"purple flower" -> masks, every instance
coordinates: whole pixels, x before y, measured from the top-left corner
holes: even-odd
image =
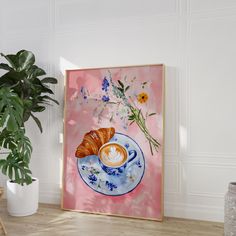
[[[82,95],[84,100],[86,100],[88,97],[88,92],[86,88],[83,87],[82,86],[80,91]]]
[[[110,100],[109,96],[107,96],[103,95],[102,100],[104,102],[108,102]]]
[[[108,80],[107,80],[105,76],[102,83],[102,91],[103,89],[106,93],[108,90],[109,85],[110,85]]]

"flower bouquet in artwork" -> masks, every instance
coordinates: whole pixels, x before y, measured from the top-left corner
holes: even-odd
[[[110,71],[108,71],[108,75],[103,78],[101,85],[101,94],[90,94],[89,90],[84,87],[81,88],[81,92],[82,98],[86,101],[91,99],[95,99],[98,105],[93,112],[98,119],[98,122],[105,117],[103,117],[103,113],[107,110],[109,110],[109,118],[110,122],[115,121],[114,116],[119,117],[123,124],[123,128],[127,130],[130,125],[136,124],[145,137],[149,144],[152,155],[154,151],[158,152],[160,144],[156,138],[151,135],[148,129],[146,124],[146,120],[151,116],[156,115],[156,113],[151,111],[151,112],[146,111],[144,115],[141,107],[137,105],[145,105],[148,101],[149,97],[147,92],[145,92],[145,88],[148,84],[148,80],[139,84],[143,91],[137,94],[135,93],[128,93],[132,88],[136,81],[135,77],[128,82],[127,76],[124,77],[123,82],[121,80],[113,81]]]

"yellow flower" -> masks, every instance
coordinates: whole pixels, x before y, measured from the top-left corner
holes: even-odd
[[[139,103],[145,103],[148,99],[148,95],[146,93],[142,92],[143,93],[138,94],[137,99]]]

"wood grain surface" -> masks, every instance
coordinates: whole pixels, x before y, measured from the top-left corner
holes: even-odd
[[[79,236],[186,236],[223,236],[223,223],[206,222],[165,217],[163,222],[158,222],[145,220],[129,219],[125,218],[99,215],[65,211],[61,210],[59,206],[55,205],[42,204],[41,203],[37,214],[25,217],[12,217],[8,215],[6,207],[6,201],[2,200],[0,204],[0,214],[5,224],[9,236],[24,236],[29,235],[34,236],[38,235],[49,236],[59,235],[72,236],[74,235]]]

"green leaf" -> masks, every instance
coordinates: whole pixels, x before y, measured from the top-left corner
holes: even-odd
[[[129,125],[132,125],[135,121],[134,119]]]
[[[2,53],[0,55],[4,57],[10,64],[13,68],[14,69],[16,70],[18,67],[18,56],[13,54],[6,55]]]
[[[35,62],[35,57],[33,53],[29,51],[26,50],[22,50],[20,51],[16,54],[18,58],[18,71],[20,71],[30,68]]]
[[[23,185],[24,183],[29,184],[32,182],[31,172],[30,172],[28,164],[22,160],[21,155],[18,153],[13,153],[15,154],[10,153],[8,156],[7,160],[5,160],[5,164],[4,165],[0,167],[2,169],[2,173],[9,176],[8,177],[14,182]]]
[[[149,116],[157,115],[155,114],[157,113],[153,113],[149,114]]]
[[[9,71],[13,70],[14,69],[7,64],[1,63],[0,64],[0,69],[8,70]]]
[[[153,150],[151,142],[149,141],[150,150],[152,155],[153,155]]]
[[[128,118],[128,120],[134,120],[135,119],[135,115],[129,115]]]
[[[24,107],[30,108],[31,107],[33,103],[32,100],[28,99],[24,99],[23,101]]]
[[[8,167],[7,162],[3,165],[2,169],[2,173],[5,175],[7,175],[7,169]]]
[[[23,183],[30,184],[31,172],[29,169],[29,164],[31,156],[32,150],[32,146],[29,139],[25,134],[25,130],[23,129],[18,129],[18,130],[14,132],[3,129],[0,133],[0,146],[5,148],[9,148],[11,151],[5,159],[0,160],[0,170],[1,168],[3,174],[8,175],[9,178],[16,183],[21,184],[25,184]]]
[[[46,72],[42,69],[35,65],[33,65],[26,71],[28,72],[26,72],[29,77],[30,78],[34,78],[39,76],[46,75]]]
[[[14,131],[18,129],[22,124],[23,114],[23,105],[21,99],[14,93],[8,88],[1,88],[0,91],[0,114],[1,118],[0,121],[0,126],[2,127],[6,126],[8,131]]]
[[[8,170],[8,176],[11,180],[13,176],[13,166],[14,165],[10,164]]]
[[[17,182],[20,178],[19,174],[19,170],[17,166],[15,164],[14,169],[15,179]]]
[[[30,117],[31,108],[27,109],[26,107],[23,115],[23,122],[26,122]]]
[[[125,89],[125,92],[131,87],[129,86],[128,85]]]
[[[41,90],[42,93],[46,93],[53,94],[55,93],[50,89],[44,86],[43,86]]]
[[[141,109],[139,109],[138,112],[137,116],[140,120]]]
[[[40,81],[43,83],[46,83],[57,84],[57,79],[52,77],[46,77]]]
[[[116,88],[123,94],[124,93],[124,89],[122,88],[118,88],[120,87]]]
[[[0,167],[1,169],[4,164],[5,164],[6,160],[5,159],[1,159],[0,162]]]
[[[32,108],[32,111],[35,112],[41,112],[45,110],[46,108],[43,106],[36,106]]]
[[[25,177],[25,181],[27,185],[31,184],[32,182],[32,177],[26,174]]]
[[[48,100],[50,100],[59,105],[59,102],[57,100],[53,99],[50,97],[46,95],[44,96],[42,96],[43,101],[45,101],[45,99]]]
[[[1,57],[2,55],[10,64],[13,68],[15,70],[18,72],[25,70],[31,67],[35,62],[35,57],[33,53],[29,51],[25,50],[20,50],[22,51],[16,52],[18,53],[14,55],[14,54],[5,55],[1,53]]]
[[[21,157],[25,163],[29,163],[31,156],[32,150],[32,146],[30,141],[28,137],[26,136],[25,135],[24,129],[20,130],[18,130],[14,135],[14,140],[17,144],[17,148],[16,150],[21,156]]]
[[[25,173],[29,174],[33,174],[32,173],[29,169],[25,169]]]
[[[37,117],[35,117],[31,112],[31,115],[34,120],[39,128],[41,133],[43,132],[42,126],[41,123]]]
[[[0,77],[0,87],[11,87],[11,86],[13,87],[18,84],[19,86],[19,81],[23,81],[26,77],[26,73],[24,72],[18,72],[13,70],[8,72],[7,73]],[[21,92],[16,94],[20,95],[18,94],[22,93],[22,87],[18,86],[19,87],[20,87],[18,91]],[[15,93],[17,88],[17,86],[16,89],[14,88]]]
[[[124,87],[124,85],[119,79],[118,82],[123,89]]]

